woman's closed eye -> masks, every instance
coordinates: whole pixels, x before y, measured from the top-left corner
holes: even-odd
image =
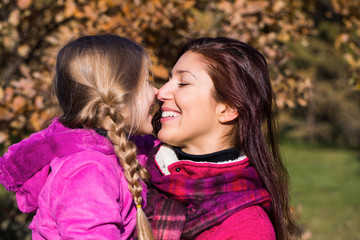
[[[181,82],[180,83],[179,81],[178,86],[181,87],[189,85],[189,83]]]

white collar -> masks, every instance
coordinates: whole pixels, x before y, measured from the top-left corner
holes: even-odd
[[[171,146],[164,144],[162,145],[161,145],[158,151],[155,156],[155,160],[161,171],[164,175],[170,175],[170,170],[169,172],[168,167],[172,164],[177,162],[180,161]],[[217,165],[243,161],[248,157],[244,155],[242,155],[235,159],[217,163],[208,163],[211,164],[215,164]],[[194,162],[195,161],[187,160],[186,161]],[[200,162],[195,162],[198,163]]]

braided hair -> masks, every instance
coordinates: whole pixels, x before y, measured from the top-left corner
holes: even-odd
[[[137,160],[136,145],[128,139],[130,133],[139,126],[139,120],[136,113],[138,107],[136,99],[143,85],[143,74],[149,61],[145,50],[138,44],[128,39],[115,35],[106,34],[100,35],[84,36],[69,42],[60,50],[58,55],[53,82],[53,91],[57,98],[61,114],[59,121],[64,125],[71,128],[86,128],[91,129],[100,128],[107,131],[107,135],[114,147],[114,151],[118,158],[128,182],[128,186],[137,207],[137,233],[139,239],[154,239],[149,223],[141,207],[142,199],[141,193],[143,189],[140,181],[149,177],[146,170]]]

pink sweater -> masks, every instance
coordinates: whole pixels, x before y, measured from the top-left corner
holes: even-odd
[[[259,206],[252,206],[245,209],[234,214],[228,218],[220,224],[200,234],[196,239],[197,240],[213,239],[214,240],[218,239],[225,240],[235,239],[242,240],[276,240],[274,229],[270,220],[268,216],[264,210]]]

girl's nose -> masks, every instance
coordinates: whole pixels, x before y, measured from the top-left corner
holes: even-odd
[[[153,86],[153,89],[155,97],[159,96],[158,95],[158,90],[159,92],[158,88],[157,88]]]

